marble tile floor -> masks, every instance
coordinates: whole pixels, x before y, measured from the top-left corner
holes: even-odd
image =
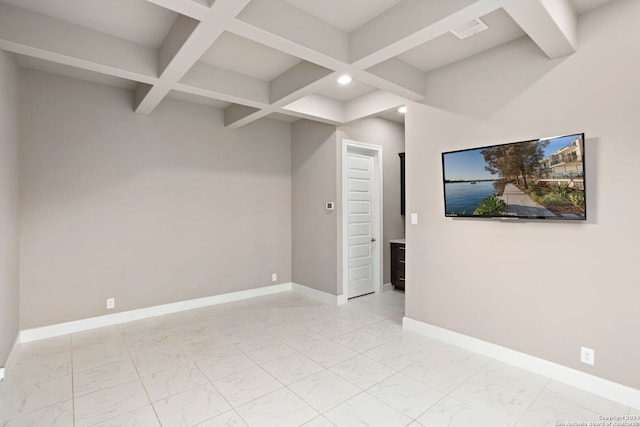
[[[332,306],[298,294],[288,292],[107,327],[21,345],[11,372],[0,390],[0,427],[100,427],[262,426],[323,426],[528,427],[557,426],[564,422],[597,422],[600,416],[640,416],[637,411],[512,366],[401,329],[405,294],[392,291],[355,299],[342,306]]]

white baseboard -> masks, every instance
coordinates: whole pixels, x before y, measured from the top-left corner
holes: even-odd
[[[339,305],[342,295],[333,295],[329,293],[322,291],[303,285],[296,283],[292,283],[292,291],[296,292],[321,301],[328,303],[328,304]]]
[[[19,344],[19,334],[18,334],[6,360],[4,366],[0,367],[0,392],[2,389],[2,383],[6,377],[10,372],[11,367],[16,356]]]
[[[60,336],[102,327],[110,326],[122,323],[204,307],[282,292],[293,291],[333,304],[340,305],[346,303],[347,299],[345,295],[334,295],[292,282],[279,284],[196,299],[138,309],[84,319],[24,330],[20,331],[16,343],[23,343]],[[10,367],[9,360],[5,367]]]
[[[19,340],[22,343],[74,333],[101,327],[109,326],[130,321],[137,320],[199,308],[287,291],[292,291],[292,282],[224,294],[156,306],[138,309],[101,316],[20,331]]]
[[[640,410],[640,390],[617,383],[549,361],[488,342],[406,317],[403,317],[403,327],[406,329],[492,358],[533,372],[572,386],[613,401],[635,408]]]

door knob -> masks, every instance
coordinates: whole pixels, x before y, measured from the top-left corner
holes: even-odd
[[[371,240],[371,242],[375,242],[376,240],[376,239],[372,237]]]

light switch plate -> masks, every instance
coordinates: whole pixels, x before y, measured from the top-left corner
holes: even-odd
[[[418,224],[418,214],[416,213],[411,213],[411,224],[413,225]]]

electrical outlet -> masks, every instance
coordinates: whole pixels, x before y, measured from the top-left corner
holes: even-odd
[[[592,349],[585,347],[581,347],[580,359],[582,363],[588,364],[593,366],[595,362],[595,351]]]
[[[273,282],[277,281],[277,273],[273,273],[271,279],[272,279],[272,283]]]
[[[109,309],[114,309],[115,307],[115,298],[108,298],[106,301],[106,308]]]

